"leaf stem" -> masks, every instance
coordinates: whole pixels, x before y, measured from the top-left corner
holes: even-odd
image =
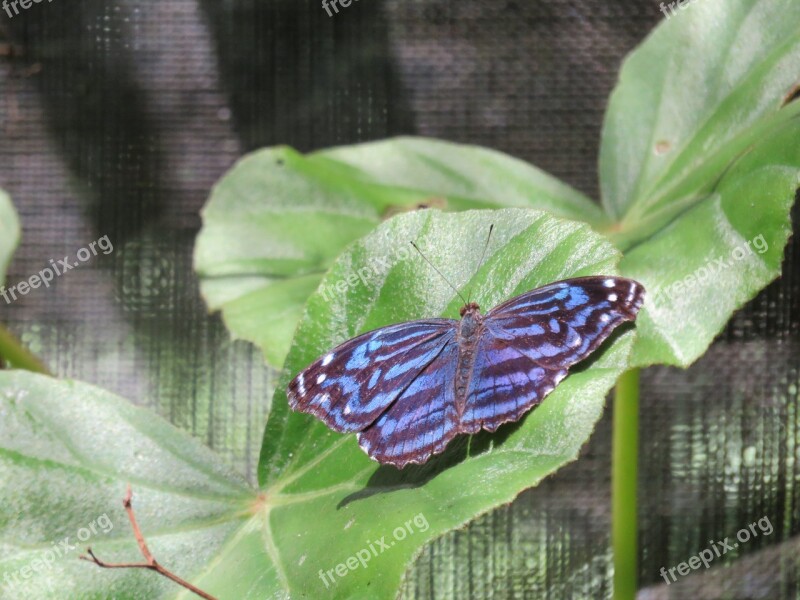
[[[16,337],[4,327],[0,324],[0,359],[3,359],[9,363],[15,368],[43,374],[50,375],[50,373],[45,365],[36,356],[26,349]]]
[[[634,600],[636,594],[638,578],[637,477],[639,401],[639,369],[633,369],[622,375],[617,384],[614,398],[612,456],[612,541],[614,570],[613,583],[613,600]]]

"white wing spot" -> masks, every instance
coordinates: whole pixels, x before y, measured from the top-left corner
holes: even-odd
[[[629,303],[633,301],[635,294],[635,287],[632,283],[630,286],[628,295],[627,300]]]
[[[577,335],[576,336],[571,343],[571,346],[576,347],[580,346],[582,342],[582,340],[581,336]]]
[[[600,319],[601,322],[605,323],[609,321],[610,320],[610,316],[609,315],[604,313],[605,314],[601,314]]]
[[[304,379],[304,373],[301,373],[298,377],[298,388],[301,394],[305,395],[307,393],[306,390]]]
[[[334,353],[330,353],[324,357],[322,361],[322,366],[327,366],[332,361],[334,357]]]
[[[608,288],[611,288],[615,286],[615,282],[614,279],[609,278],[609,279],[604,280],[603,285]]]
[[[618,295],[614,293],[612,293],[608,295],[608,300],[611,302],[616,302],[618,299]]]
[[[349,415],[351,412],[351,408],[348,403],[348,405],[346,405],[343,411],[344,416],[345,415]]]
[[[327,377],[325,373],[321,374],[317,377],[316,383],[319,384],[323,383],[326,379]]]

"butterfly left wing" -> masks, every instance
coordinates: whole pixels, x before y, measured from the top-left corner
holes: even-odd
[[[444,319],[430,319],[396,324],[365,333],[343,343],[302,371],[291,381],[287,389],[288,400],[292,409],[314,415],[335,431],[347,433],[361,431],[371,425],[404,392],[455,336],[455,321]]]
[[[577,278],[558,282],[515,297],[489,311],[484,319],[485,329],[476,349],[472,377],[464,400],[461,429],[467,433],[475,433],[482,428],[493,431],[502,423],[516,420],[545,398],[567,374],[569,367],[590,355],[621,323],[634,319],[644,300],[644,288],[631,279],[604,276]]]

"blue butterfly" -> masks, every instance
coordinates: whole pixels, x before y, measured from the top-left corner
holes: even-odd
[[[461,320],[427,319],[395,324],[362,334],[338,346],[297,375],[288,386],[287,395],[292,409],[316,416],[336,432],[357,433],[359,445],[372,459],[401,468],[410,463],[421,464],[442,451],[457,434],[476,434],[482,429],[494,432],[502,424],[518,420],[534,406],[540,403],[567,374],[570,366],[588,357],[621,323],[634,320],[644,300],[644,287],[635,281],[621,277],[595,276],[562,280],[515,297],[482,315],[476,303],[466,303],[461,310]]]

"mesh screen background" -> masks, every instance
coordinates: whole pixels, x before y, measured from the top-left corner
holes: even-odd
[[[655,0],[551,1],[445,0],[362,0],[330,19],[318,3],[293,0],[82,0],[40,3],[11,20],[1,13],[2,35],[13,42],[15,55],[0,57],[0,185],[11,194],[23,221],[24,239],[8,274],[14,283],[107,234],[115,251],[0,310],[0,318],[60,375],[98,384],[152,409],[205,442],[253,478],[274,379],[255,348],[231,341],[217,316],[207,316],[191,267],[192,244],[200,223],[198,213],[215,181],[244,151],[284,143],[304,151],[410,133],[490,146],[532,162],[596,198],[598,145],[603,112],[622,59],[662,17]],[[790,242],[783,276],[736,316],[705,357],[686,371],[656,367],[643,373],[640,482],[641,598],[798,598],[798,395],[800,331],[798,245]],[[427,546],[406,578],[402,598],[607,598],[610,594],[610,406],[579,460],[505,506]],[[712,568],[666,587],[659,573],[766,515],[775,532],[744,544]]]

